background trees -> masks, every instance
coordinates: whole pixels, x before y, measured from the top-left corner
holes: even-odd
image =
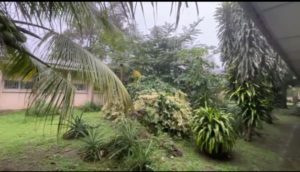
[[[175,36],[175,26],[167,23],[162,26],[156,26],[151,30],[150,34],[143,37],[140,35],[138,40],[139,44],[133,52],[132,50],[132,56],[128,57],[125,64],[132,70],[138,70],[145,76],[153,75],[179,89],[187,93],[193,107],[204,106],[205,102],[210,104],[214,104],[218,97],[217,94],[221,91],[222,75],[214,72],[216,65],[208,57],[212,55],[210,50],[205,46],[193,45],[195,39],[200,32],[200,31],[197,27],[201,20],[199,20],[184,29],[183,33]]]

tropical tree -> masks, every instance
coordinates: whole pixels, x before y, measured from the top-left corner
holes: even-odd
[[[11,77],[20,77],[23,79],[33,79],[34,83],[31,96],[29,106],[38,101],[49,100],[48,106],[62,109],[58,130],[59,133],[62,125],[70,115],[72,110],[75,88],[71,81],[74,79],[81,79],[92,84],[101,91],[107,102],[112,102],[116,99],[121,102],[125,110],[131,106],[131,102],[130,97],[122,83],[114,73],[99,59],[87,50],[83,49],[81,45],[71,40],[62,30],[63,25],[68,26],[77,25],[80,27],[98,28],[108,34],[113,34],[120,33],[116,27],[111,24],[107,16],[107,12],[112,3],[102,2],[0,2],[0,37],[1,53],[5,56],[1,66],[4,74]],[[142,3],[136,2],[120,2],[123,12],[127,19],[134,18],[137,3],[143,9]],[[26,48],[25,43],[29,37],[39,40],[36,50],[40,53],[33,53]],[[173,5],[177,8],[176,26],[178,23],[183,2],[176,3],[172,3],[172,13]],[[44,34],[36,34],[35,29],[43,30]],[[68,73],[56,68],[61,67],[69,71]],[[54,26],[60,26],[60,31],[56,31]],[[152,2],[153,7],[158,4]]]
[[[188,94],[188,96],[191,102],[192,107],[196,108],[203,107],[206,105],[211,106],[217,106],[221,103],[221,99],[220,95],[222,88],[224,84],[223,83],[224,79],[223,74],[211,71],[214,69],[215,65],[214,63],[209,61],[205,58],[209,55],[207,48],[199,48],[184,49],[177,53],[177,56],[180,57],[177,63],[180,67],[180,73],[173,76],[174,81],[174,85],[175,85],[183,91]]]
[[[174,35],[175,29],[175,25],[173,24],[166,23],[162,26],[154,26],[151,30],[150,34],[145,37],[138,40],[140,45],[137,50],[138,51],[133,52],[133,56],[127,60],[130,67],[140,70],[144,75],[157,75],[166,82],[170,83],[173,79],[172,75],[176,75],[181,70],[176,62],[181,58],[175,55],[181,50],[188,44],[192,43],[193,39],[201,32],[196,28],[202,20],[198,20],[185,29],[183,33],[178,36]]]
[[[276,90],[280,84],[282,84],[288,72],[287,66],[271,47],[262,34],[252,21],[243,11],[237,2],[225,2],[217,9],[216,18],[219,23],[219,31],[218,35],[220,40],[220,47],[223,60],[228,76],[229,84],[228,91],[232,98],[237,101],[242,110],[243,121],[247,132],[247,140],[251,140],[253,131],[258,125],[259,121],[267,121],[271,119],[270,113],[274,99],[268,93]]]

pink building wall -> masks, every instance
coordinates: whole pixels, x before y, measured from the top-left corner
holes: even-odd
[[[0,70],[0,111],[13,110],[17,110],[26,109],[27,107],[28,99],[29,93],[30,95],[30,90],[22,89],[5,89],[4,86],[4,80]],[[92,96],[93,92],[93,88],[90,86],[88,86],[87,90],[81,91],[76,91],[74,99],[74,106],[76,107],[84,105],[86,102],[93,101],[94,96]],[[97,96],[95,104],[96,103],[103,103],[103,100]]]

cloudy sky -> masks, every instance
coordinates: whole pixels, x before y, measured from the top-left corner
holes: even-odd
[[[182,30],[182,26],[187,26],[195,21],[199,18],[203,18],[203,20],[198,26],[202,33],[198,37],[196,41],[197,44],[205,44],[211,46],[218,46],[217,29],[217,23],[214,17],[215,12],[216,8],[221,2],[198,2],[199,12],[198,16],[195,4],[193,2],[189,2],[190,6],[186,9],[185,4],[181,10],[181,14],[179,23],[178,28],[176,32],[180,33]],[[173,12],[170,16],[171,2],[157,2],[157,13],[153,13],[153,8],[150,2],[144,2],[144,17],[141,8],[137,6],[136,16],[136,20],[139,30],[145,34],[149,33],[149,29],[156,25],[162,25],[166,22],[171,23],[176,23],[176,15],[177,9],[173,8]],[[219,54],[209,57],[213,61],[221,68],[222,64],[220,60]]]
[[[195,21],[199,18],[203,18],[203,21],[199,24],[198,28],[202,31],[202,34],[198,36],[197,42],[202,43],[209,45],[213,45],[217,46],[218,40],[216,35],[217,31],[217,24],[214,17],[215,10],[219,3],[220,2],[198,2],[199,10],[199,16],[197,13],[196,7],[193,2],[189,2],[191,3],[187,9],[184,4],[182,9],[178,28],[177,32],[182,32],[182,26],[187,26]],[[145,33],[149,32],[149,29],[155,25],[162,25],[166,22],[175,23],[176,19],[176,14],[177,10],[173,9],[172,15],[170,17],[171,2],[158,2],[158,12],[155,17],[154,15],[152,6],[150,2],[145,2],[144,5],[145,20],[144,18],[141,9],[137,7],[136,17],[136,21],[138,25],[139,30]]]
[[[187,9],[185,5],[182,6],[180,14],[180,18],[178,27],[176,31],[178,33],[182,32],[182,26],[187,26],[195,21],[199,18],[203,19],[198,26],[202,33],[198,37],[195,42],[197,44],[205,44],[209,46],[213,45],[214,46],[218,46],[217,31],[217,23],[214,17],[215,11],[220,2],[198,2],[199,11],[199,15],[197,15],[197,11],[194,2],[189,2],[189,6]],[[138,4],[136,11],[135,18],[138,28],[141,32],[145,34],[149,33],[149,29],[156,25],[162,25],[166,22],[171,23],[175,23],[176,19],[176,15],[177,9],[173,8],[173,12],[170,16],[171,2],[157,2],[157,13],[153,13],[155,8],[153,8],[150,2],[143,2],[144,12],[144,16],[141,9]],[[223,66],[220,60],[219,54],[209,58],[216,63],[219,67]],[[29,39],[26,43],[28,47],[34,47],[39,42],[34,39]],[[40,33],[38,31],[34,33]]]

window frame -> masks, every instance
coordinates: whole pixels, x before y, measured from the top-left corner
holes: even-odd
[[[75,87],[76,88],[75,93],[88,93],[88,85],[84,83],[76,82],[74,83],[73,83]],[[82,90],[78,90],[78,86],[77,88],[78,85],[83,85],[84,87],[84,89]]]
[[[18,79],[14,79],[4,78],[1,80],[3,81],[2,88],[3,88],[2,92],[26,92],[24,93],[28,92],[31,92],[33,84],[33,82],[31,81],[23,81]],[[17,88],[7,88],[6,86],[6,82],[9,81],[17,82]],[[27,83],[31,83],[31,84],[30,88],[24,88],[23,85],[25,84],[29,84]]]

